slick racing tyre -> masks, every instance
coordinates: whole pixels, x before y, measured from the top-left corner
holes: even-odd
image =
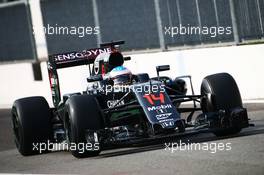
[[[47,141],[52,139],[52,135],[51,114],[49,106],[46,100],[42,97],[37,96],[35,97],[31,97],[19,99],[14,102],[11,113],[12,113],[12,117],[13,131],[15,138],[15,143],[18,150],[24,156],[37,154],[42,153],[36,146],[42,144],[46,144],[46,149],[42,152],[47,152]]]
[[[70,97],[66,104],[66,114],[64,122],[68,143],[71,147],[70,148],[72,155],[78,158],[90,157],[91,156],[96,156],[100,153],[101,149],[99,141],[97,135],[89,135],[94,138],[90,141],[92,142],[87,141],[87,134],[90,130],[90,133],[95,133],[93,132],[104,128],[104,124],[100,106],[97,102],[96,98],[92,95],[78,95]]]
[[[238,108],[236,107],[242,108],[242,102],[239,90],[237,85],[235,81],[231,75],[227,73],[219,73],[217,74],[209,75],[203,79],[201,87],[201,95],[206,96],[206,98],[202,99],[201,103],[201,107],[203,112],[216,112],[220,110],[225,110],[227,111],[231,109]],[[229,128],[221,129],[214,131],[215,136],[222,136],[234,134],[238,133],[241,131],[241,127],[233,127]]]

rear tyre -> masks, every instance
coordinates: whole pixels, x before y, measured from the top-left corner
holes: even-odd
[[[201,107],[203,112],[216,112],[220,110],[223,110],[228,111],[231,109],[238,108],[236,107],[242,108],[242,102],[239,90],[237,85],[234,79],[230,74],[226,73],[220,73],[216,74],[210,75],[203,79],[201,87],[201,95],[203,95],[207,97],[201,100]],[[241,127],[232,127],[230,128],[220,129],[213,132],[216,136],[223,136],[235,134],[239,133],[241,131]]]
[[[14,102],[12,109],[12,117],[13,131],[15,138],[15,143],[18,150],[23,156],[38,154],[42,153],[36,146],[40,146],[41,143],[47,148],[42,152],[47,152],[48,140],[51,140],[52,136],[51,112],[48,104],[44,97],[40,97],[31,97],[19,99]]]
[[[72,149],[70,148],[72,155],[78,158],[81,158],[100,155],[101,148],[99,142],[95,143],[91,143],[87,142],[86,135],[86,131],[97,131],[104,128],[104,124],[101,109],[96,99],[93,95],[77,95],[73,96],[67,101],[66,106],[67,113],[64,122],[67,136],[68,144],[77,146]]]

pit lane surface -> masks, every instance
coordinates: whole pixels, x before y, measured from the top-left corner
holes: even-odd
[[[264,104],[246,104],[249,111],[250,122],[255,124],[255,127],[251,127],[243,130],[240,134],[234,136],[217,138],[213,134],[207,133],[201,133],[196,135],[179,137],[170,140],[166,140],[166,143],[179,143],[180,140],[185,143],[217,144],[221,143],[226,144],[230,142],[231,150],[219,151],[214,152],[209,150],[178,150],[173,152],[167,149],[163,141],[149,144],[104,151],[98,157],[81,159],[76,159],[68,152],[63,151],[27,157],[21,156],[15,148],[11,130],[10,109],[0,109],[0,173],[34,173],[85,174],[111,174],[115,175],[124,174],[184,174],[188,175],[193,174],[201,174],[205,175],[220,174],[255,174],[264,175]]]

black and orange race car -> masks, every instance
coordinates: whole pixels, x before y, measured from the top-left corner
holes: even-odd
[[[81,52],[74,52],[51,55],[48,62],[48,71],[54,107],[50,107],[44,97],[37,96],[19,99],[14,102],[12,112],[13,129],[17,148],[22,155],[31,155],[41,153],[37,146],[43,146],[42,151],[48,151],[51,143],[62,143],[67,144],[70,151],[76,157],[96,156],[109,145],[139,142],[150,139],[154,139],[191,132],[204,131],[212,132],[218,136],[229,135],[239,133],[241,129],[249,126],[247,112],[243,105],[238,87],[232,76],[227,73],[221,73],[210,75],[204,78],[201,85],[201,94],[195,96],[190,76],[182,76],[175,79],[164,76],[160,76],[160,72],[171,69],[169,65],[156,66],[157,77],[149,77],[148,73],[133,74],[123,65],[124,61],[132,59],[122,55],[119,48],[123,41],[102,44],[100,48],[85,50]],[[83,92],[67,94],[61,96],[57,69],[65,68],[87,64],[90,75],[87,79],[87,89]],[[192,102],[192,107],[180,107],[183,102]],[[192,95],[187,95],[187,81],[189,81]],[[187,119],[182,117],[182,113],[188,113]]]

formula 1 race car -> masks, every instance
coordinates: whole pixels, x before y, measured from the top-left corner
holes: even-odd
[[[133,74],[123,65],[124,61],[130,60],[130,57],[123,57],[119,48],[123,41],[100,44],[102,48],[91,49],[80,52],[73,52],[53,55],[49,56],[48,71],[54,107],[50,108],[44,97],[37,96],[19,99],[14,102],[12,112],[13,129],[17,148],[22,155],[30,155],[42,153],[36,147],[45,144],[49,145],[42,148],[49,151],[50,143],[66,143],[73,156],[80,158],[97,155],[109,145],[140,142],[149,139],[155,139],[184,133],[190,131],[207,131],[212,132],[217,136],[232,135],[240,132],[242,128],[249,127],[247,111],[243,106],[238,86],[232,76],[227,73],[221,73],[210,75],[204,78],[201,85],[201,94],[195,96],[190,76],[182,76],[174,79],[164,76],[160,76],[160,72],[171,69],[169,65],[156,66],[157,76],[150,78],[147,73]],[[87,88],[84,92],[65,94],[61,97],[57,69],[75,66],[87,65],[90,75],[87,79],[88,83]],[[192,107],[180,107],[183,102],[193,102]],[[187,81],[190,82],[191,95],[187,95]],[[188,113],[187,119],[182,117],[181,113]]]

